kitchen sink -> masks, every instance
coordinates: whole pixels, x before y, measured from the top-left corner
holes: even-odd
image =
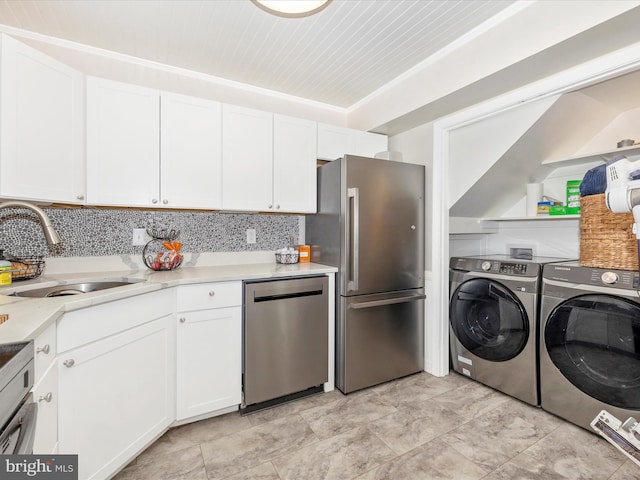
[[[103,281],[68,284],[42,288],[38,288],[15,292],[11,294],[12,296],[36,298],[44,298],[66,296],[82,294],[138,283],[138,281]]]

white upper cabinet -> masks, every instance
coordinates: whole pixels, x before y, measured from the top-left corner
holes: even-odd
[[[275,114],[274,119],[274,156],[273,179],[273,203],[275,211],[307,213],[315,213],[317,209],[316,182],[316,165],[317,131],[316,122],[308,121]]]
[[[158,206],[160,201],[159,196],[160,111],[158,90],[92,77],[87,77],[87,203],[96,205],[139,206]]]
[[[84,148],[84,119],[83,78],[82,74],[3,34],[1,40],[0,91],[0,196],[7,198],[75,203],[84,203],[85,193]]]
[[[367,132],[326,124],[318,124],[318,135],[317,158],[324,160],[335,160],[342,157],[345,154],[351,154],[368,157],[372,157],[377,153],[388,150],[388,141],[387,136],[374,133]]]
[[[87,164],[88,204],[154,207],[216,209],[221,208],[221,103],[174,94],[97,78],[88,78],[87,83]]]
[[[249,211],[277,212],[316,213],[316,172],[315,168],[317,143],[316,123],[295,118],[229,105],[223,105],[223,209]]]
[[[223,177],[222,208],[226,210],[261,211],[269,211],[273,209],[272,183],[273,173],[273,113],[255,110],[224,104],[223,109],[223,163]]]
[[[161,183],[160,191],[162,207],[183,208],[220,209],[222,204],[222,108],[220,103],[203,99],[162,92],[161,97]]]

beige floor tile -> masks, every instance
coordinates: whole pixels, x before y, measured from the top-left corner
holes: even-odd
[[[345,397],[342,393],[337,390],[333,391],[319,394],[280,405],[264,410],[255,412],[250,414],[245,417],[253,426],[268,422],[294,414],[301,412],[301,411],[327,404]]]
[[[137,462],[144,462],[152,461],[156,458],[191,446],[196,445],[217,439],[227,435],[247,429],[251,427],[250,422],[245,418],[240,416],[239,412],[236,412],[227,414],[177,427],[171,429],[167,432],[150,447],[138,457]]]
[[[550,466],[545,463],[538,460],[525,453],[523,453],[511,459],[483,478],[483,480],[565,480],[568,478],[561,474],[552,470]]]
[[[241,472],[235,475],[226,478],[225,480],[281,480],[274,467],[271,462],[267,462],[258,466]]]
[[[402,479],[413,480],[476,480],[484,477],[487,472],[444,443],[436,439],[397,458],[373,470],[358,478],[358,480],[398,480]]]
[[[451,391],[456,388],[456,383],[444,380],[425,373],[420,373],[378,386],[373,389],[383,399],[394,406],[398,406],[409,402],[414,403],[420,401],[426,401],[432,398]]]
[[[493,470],[528,448],[559,426],[557,420],[533,407],[509,398],[498,407],[483,415],[477,417],[442,436],[442,440],[474,462],[489,471]]]
[[[413,403],[406,403],[397,407],[397,411],[370,423],[368,428],[372,431],[398,454],[403,454],[431,440],[437,436],[456,428],[466,420],[455,413],[437,404],[431,404],[426,401],[417,401]]]
[[[208,475],[210,480],[224,478],[257,466],[279,456],[292,452],[319,440],[306,422],[297,414],[292,416],[270,422],[202,444],[201,447]]]
[[[632,460],[627,460],[610,478],[609,480],[636,480],[640,479],[640,466],[631,461]]]
[[[438,404],[447,409],[455,412],[461,416],[470,419],[487,413],[508,401],[509,397],[488,387],[476,382],[468,382],[459,387],[432,398],[431,401]]]
[[[284,480],[345,480],[353,478],[395,457],[395,453],[364,426],[330,438],[301,449],[293,453],[278,458],[273,461],[280,477]]]
[[[135,463],[128,466],[112,479],[115,480],[208,480],[200,447],[196,445],[179,451],[172,452],[171,455],[157,457],[154,461],[143,463]]]
[[[302,411],[300,415],[306,420],[319,438],[324,439],[344,432],[373,421],[395,412],[395,408],[381,398],[372,390],[368,390],[345,396],[331,403]]]
[[[529,448],[525,452],[567,478],[585,480],[600,480],[608,478],[625,462],[625,458],[603,439],[594,434],[568,423],[564,423],[551,433]]]

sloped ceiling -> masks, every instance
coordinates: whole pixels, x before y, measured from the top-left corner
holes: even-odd
[[[293,19],[270,15],[247,0],[1,0],[0,5],[0,24],[48,36],[210,75],[339,107],[349,107],[455,41],[512,4],[511,0],[333,0],[329,6],[315,16]]]

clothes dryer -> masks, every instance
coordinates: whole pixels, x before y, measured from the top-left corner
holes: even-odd
[[[450,261],[450,346],[452,366],[454,370],[486,385],[533,405],[539,405],[537,358],[537,324],[542,267],[545,263],[567,261],[563,258],[535,257],[528,259],[520,259],[502,255],[471,257],[453,257]]]
[[[576,262],[544,266],[541,309],[540,360],[541,405],[543,409],[591,431],[590,423],[602,409],[625,421],[630,416],[640,418],[640,277],[639,272],[582,267]]]

